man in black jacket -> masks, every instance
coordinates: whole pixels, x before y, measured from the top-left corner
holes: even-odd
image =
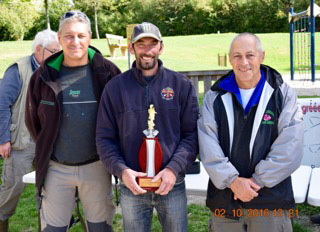
[[[112,201],[113,195],[111,180],[111,176],[105,169],[98,156],[95,144],[95,131],[98,106],[103,88],[110,79],[121,72],[113,63],[103,58],[99,51],[90,46],[91,36],[90,20],[84,13],[77,11],[69,11],[61,18],[59,27],[58,36],[62,51],[50,57],[33,75],[29,85],[26,108],[26,124],[36,144],[35,162],[36,166],[36,183],[38,192],[42,200],[40,211],[41,231],[66,231],[75,205],[75,195],[78,191],[82,204],[89,232],[104,231],[112,231],[112,224],[115,208]]]
[[[163,231],[187,231],[187,203],[184,177],[187,167],[195,160],[197,153],[197,139],[196,124],[198,112],[197,98],[191,82],[185,76],[165,68],[157,57],[163,52],[164,46],[159,29],[151,23],[144,23],[135,26],[129,49],[131,53],[135,55],[136,60],[131,69],[107,83],[102,96],[98,114],[97,127],[97,147],[100,158],[109,172],[121,178],[120,193],[120,200],[122,211],[124,230],[130,232],[150,231],[153,208],[157,209],[159,219],[162,225]],[[141,171],[138,156],[140,146],[144,137],[143,131],[148,128],[148,108],[153,103],[156,112],[155,119],[155,129],[159,131],[158,137],[162,151],[162,161],[160,171],[152,180],[156,181],[162,179],[160,187],[154,192],[148,192],[137,184],[136,178],[147,175]]]
[[[205,95],[200,119],[198,121],[198,134],[201,160],[210,178],[208,187],[206,204],[211,209],[210,231],[228,232],[233,231],[278,232],[283,231],[292,231],[290,217],[294,217],[294,199],[290,175],[299,167],[303,153],[303,142],[304,126],[301,109],[298,104],[296,93],[283,80],[280,74],[272,68],[262,64],[265,54],[262,48],[260,40],[255,34],[243,33],[234,38],[230,46],[229,60],[233,70],[218,80]]]

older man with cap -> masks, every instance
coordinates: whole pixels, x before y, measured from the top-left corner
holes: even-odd
[[[32,170],[32,164],[35,153],[35,146],[25,125],[25,106],[27,91],[31,75],[47,57],[59,51],[60,49],[56,32],[49,30],[44,30],[37,33],[32,44],[32,55],[24,57],[18,60],[7,69],[2,80],[0,87],[0,154],[4,159],[2,171],[2,184],[0,190],[0,232],[7,232],[9,224],[8,219],[14,214],[21,195],[24,189],[25,185],[22,181],[22,176]]]
[[[157,58],[163,52],[164,46],[159,28],[150,23],[143,23],[135,26],[129,48],[130,52],[135,55],[136,59],[131,69],[108,82],[103,92],[99,108],[97,124],[97,147],[100,158],[108,171],[121,179],[120,190],[120,200],[122,211],[124,231],[150,231],[153,212],[153,208],[156,208],[163,231],[188,231],[187,202],[184,178],[187,166],[191,164],[195,159],[198,152],[196,123],[198,115],[198,105],[195,91],[191,83],[185,76],[164,67],[162,61]],[[136,178],[146,176],[139,162],[139,152],[144,136],[143,131],[154,124],[150,122],[154,118],[155,129],[159,132],[157,136],[162,152],[162,161],[158,173],[153,177],[152,182],[162,179],[161,185],[154,191],[147,191],[137,184]],[[148,124],[148,110],[152,104],[156,112],[155,117],[150,115]]]
[[[53,232],[67,231],[71,216],[76,203],[75,196],[78,192],[81,201],[89,232],[106,231],[112,231],[112,223],[115,210],[113,203],[113,194],[110,175],[99,160],[95,144],[95,138],[96,118],[101,94],[106,83],[113,77],[120,73],[119,69],[111,62],[103,58],[102,54],[95,48],[90,46],[91,36],[90,20],[85,14],[79,11],[68,11],[60,20],[58,36],[62,51],[50,57],[32,76],[28,91],[26,113],[26,124],[32,136],[36,142],[36,153],[35,157],[36,171],[36,184],[38,193],[42,200],[40,210],[41,230]]]

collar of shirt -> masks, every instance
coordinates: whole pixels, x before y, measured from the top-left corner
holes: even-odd
[[[35,58],[34,54],[32,54],[31,59],[32,71],[34,72],[40,65]]]
[[[245,109],[245,114],[249,114],[248,113],[251,107],[259,103],[259,102],[262,92],[266,79],[265,80],[265,75],[264,71],[260,69],[261,77],[256,87],[255,86],[255,90],[252,95]],[[241,105],[243,105],[242,102],[240,91],[235,78],[235,74],[233,73],[225,79],[220,83],[220,88],[228,92],[230,92],[234,93]]]

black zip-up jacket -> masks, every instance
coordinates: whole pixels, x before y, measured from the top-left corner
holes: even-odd
[[[36,173],[36,184],[39,195],[47,172],[50,159],[60,126],[60,120],[62,108],[62,94],[61,87],[59,83],[59,72],[63,59],[63,51],[60,52],[49,57],[34,73],[31,78],[27,95],[26,110],[26,125],[31,135],[36,143],[35,161]],[[100,102],[101,94],[106,83],[115,76],[121,73],[117,66],[104,58],[98,50],[90,46],[88,52],[89,60],[92,71],[92,78],[94,91],[97,102]]]
[[[141,171],[138,159],[138,152],[144,137],[143,130],[148,129],[148,109],[150,104],[153,104],[157,113],[155,117],[155,129],[159,131],[158,137],[163,153],[163,160],[161,170],[166,167],[171,169],[177,175],[184,176],[187,166],[193,163],[198,153],[197,132],[196,125],[198,114],[198,106],[197,99],[194,88],[190,80],[181,74],[170,70],[163,67],[159,59],[159,68],[157,73],[151,82],[147,83],[140,70],[133,63],[133,68],[111,80],[107,85],[102,95],[98,114],[96,136],[98,154],[109,172],[121,178],[122,171],[128,167],[136,171]]]

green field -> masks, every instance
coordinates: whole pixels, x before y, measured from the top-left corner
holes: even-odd
[[[230,68],[232,66],[222,67],[218,66],[218,61],[217,57],[218,53],[223,54],[228,53],[230,43],[235,34],[229,33],[227,34],[215,34],[188,36],[164,37],[165,50],[161,58],[164,62],[164,66],[177,71],[210,70]],[[264,63],[273,67],[283,74],[288,74],[290,70],[289,41],[289,33],[274,33],[272,34],[262,34],[258,35],[261,39],[266,55]],[[16,213],[10,220],[10,232],[37,232],[37,216],[35,208],[34,195],[34,185],[28,185],[21,199]],[[0,42],[0,77],[1,79],[7,67],[13,62],[19,58],[31,54],[31,41],[19,41],[17,42]],[[189,215],[189,231],[196,232],[207,231],[207,224],[209,217],[209,211],[206,207],[197,205],[191,205],[188,207]],[[106,39],[95,40],[92,40],[92,45],[98,48],[106,58],[110,59],[110,57]],[[319,207],[313,207],[299,204],[298,208],[302,215],[309,215],[320,211]],[[110,60],[117,64],[123,72],[128,69],[128,62],[127,58],[116,58]],[[121,215],[117,214],[114,221],[114,231],[118,232],[122,231],[122,226]],[[294,232],[303,231],[312,231],[312,229],[304,228],[299,224],[299,220],[294,219]],[[160,223],[155,219],[152,226],[152,232],[161,231]],[[70,230],[71,232],[82,231],[79,224]],[[320,55],[318,51],[315,59],[320,61]],[[0,160],[0,171],[2,166],[2,160]],[[121,53],[117,50],[117,54]]]
[[[236,34],[232,33],[228,33],[224,34],[216,34],[198,35],[186,36],[164,37],[165,50],[161,58],[164,62],[165,67],[178,71],[209,70],[231,68],[230,64],[226,67],[218,66],[218,53],[223,54],[228,53],[230,43],[232,39]],[[261,39],[263,47],[266,52],[265,64],[269,65],[273,67],[283,74],[290,73],[289,33],[273,33],[271,34],[257,34]],[[31,53],[31,41],[11,41],[9,42],[0,42],[0,78],[2,77],[5,70],[8,66],[17,59]],[[97,47],[102,52],[104,56],[110,59],[109,51],[106,39],[92,40],[92,45]],[[122,71],[128,70],[128,62],[127,58],[116,58],[111,60],[119,66]],[[318,51],[315,58],[320,61],[320,54]],[[121,54],[118,50],[116,54]],[[316,34],[316,39],[319,34]]]

